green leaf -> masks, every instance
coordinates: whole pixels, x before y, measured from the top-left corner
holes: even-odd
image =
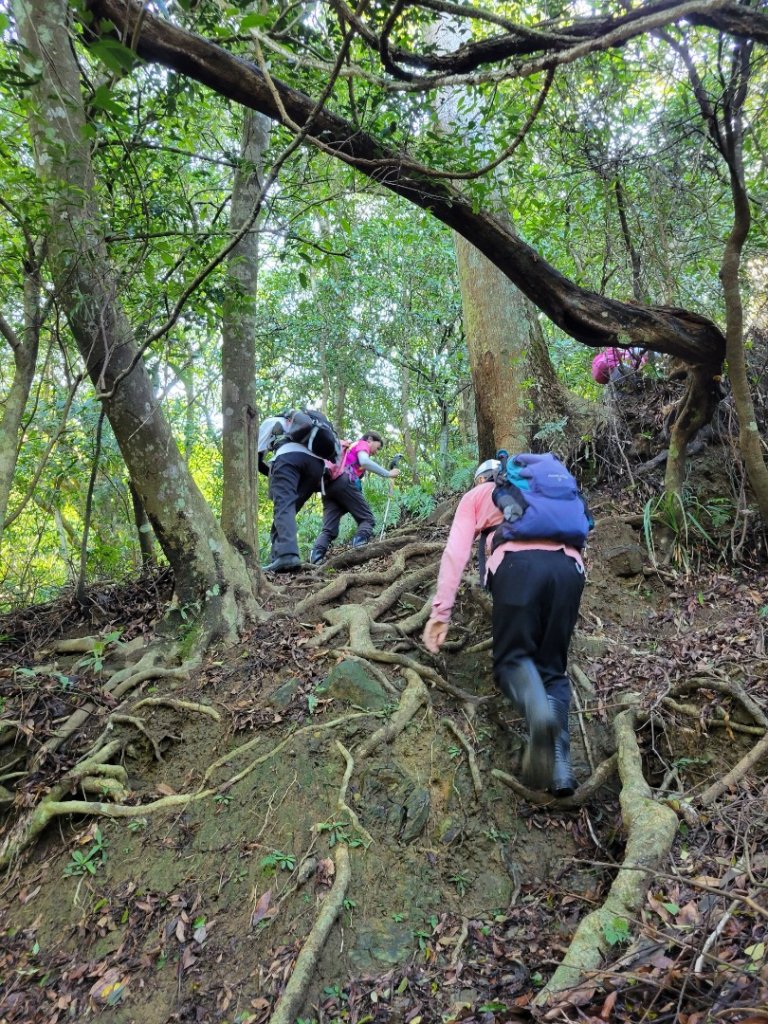
[[[125,115],[126,109],[123,104],[116,99],[111,89],[106,85],[100,85],[95,92],[91,99],[91,104],[93,107],[107,111],[116,115]]]
[[[240,22],[239,31],[244,32],[252,28],[265,28],[269,27],[273,20],[270,15],[252,12],[243,17]]]
[[[108,38],[102,38],[91,44],[89,48],[91,53],[95,56],[111,70],[115,72],[129,71],[140,59],[135,52],[116,40]]]

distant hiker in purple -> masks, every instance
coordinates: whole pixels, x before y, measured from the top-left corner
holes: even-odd
[[[374,515],[362,492],[362,477],[369,471],[386,478],[395,479],[399,474],[399,468],[386,469],[371,458],[380,450],[383,444],[382,436],[374,431],[367,431],[359,440],[347,447],[339,464],[327,466],[323,487],[323,519],[322,528],[310,553],[310,562],[318,564],[325,560],[329,548],[338,535],[341,519],[347,512],[355,519],[357,530],[352,540],[352,546],[357,548],[367,544],[373,535],[375,527]]]

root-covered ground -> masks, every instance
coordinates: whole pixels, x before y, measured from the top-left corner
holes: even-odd
[[[447,527],[436,525],[401,530],[363,551],[343,552],[325,566],[278,580],[269,618],[234,648],[170,659],[151,634],[169,586],[161,576],[95,593],[88,617],[66,602],[7,618],[0,681],[0,806],[5,864],[0,915],[0,1020],[9,1024],[89,1019],[118,1022],[394,1022],[564,1020],[757,1022],[768,1020],[768,845],[766,592],[764,567],[725,562],[710,548],[682,566],[650,559],[640,520],[607,491],[598,502],[599,527],[588,550],[589,578],[570,662],[576,691],[570,727],[579,792],[565,802],[524,791],[516,779],[523,742],[520,720],[494,690],[490,668],[488,600],[467,575],[445,652],[433,659],[419,643]]]

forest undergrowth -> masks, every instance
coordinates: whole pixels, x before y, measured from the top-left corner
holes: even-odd
[[[591,495],[599,523],[587,550],[588,579],[570,665],[575,690],[571,729],[579,791],[565,801],[525,791],[516,778],[524,741],[518,717],[493,689],[487,596],[467,573],[446,647],[439,657],[428,656],[419,640],[447,531],[446,520],[407,524],[363,550],[343,549],[324,566],[279,579],[268,599],[269,617],[233,647],[167,661],[154,630],[173,586],[166,570],[126,584],[92,587],[88,609],[68,598],[3,617],[0,674],[0,804],[5,872],[0,913],[0,1020],[9,1024],[89,1019],[119,1022],[406,1022],[526,1020],[740,1022],[768,1021],[768,821],[765,549],[759,532],[697,517],[685,539],[652,505],[659,470],[636,474],[619,447],[602,444],[602,482]],[[716,437],[690,463],[699,480],[724,484],[724,442]],[[646,543],[651,508],[658,543]]]

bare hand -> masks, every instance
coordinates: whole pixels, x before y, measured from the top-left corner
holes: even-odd
[[[400,471],[398,468],[394,468],[389,471],[389,476],[390,478],[394,478],[400,475]]]
[[[432,618],[430,618],[426,624],[422,637],[422,641],[427,650],[433,653],[438,653],[440,648],[446,640],[449,624]]]

